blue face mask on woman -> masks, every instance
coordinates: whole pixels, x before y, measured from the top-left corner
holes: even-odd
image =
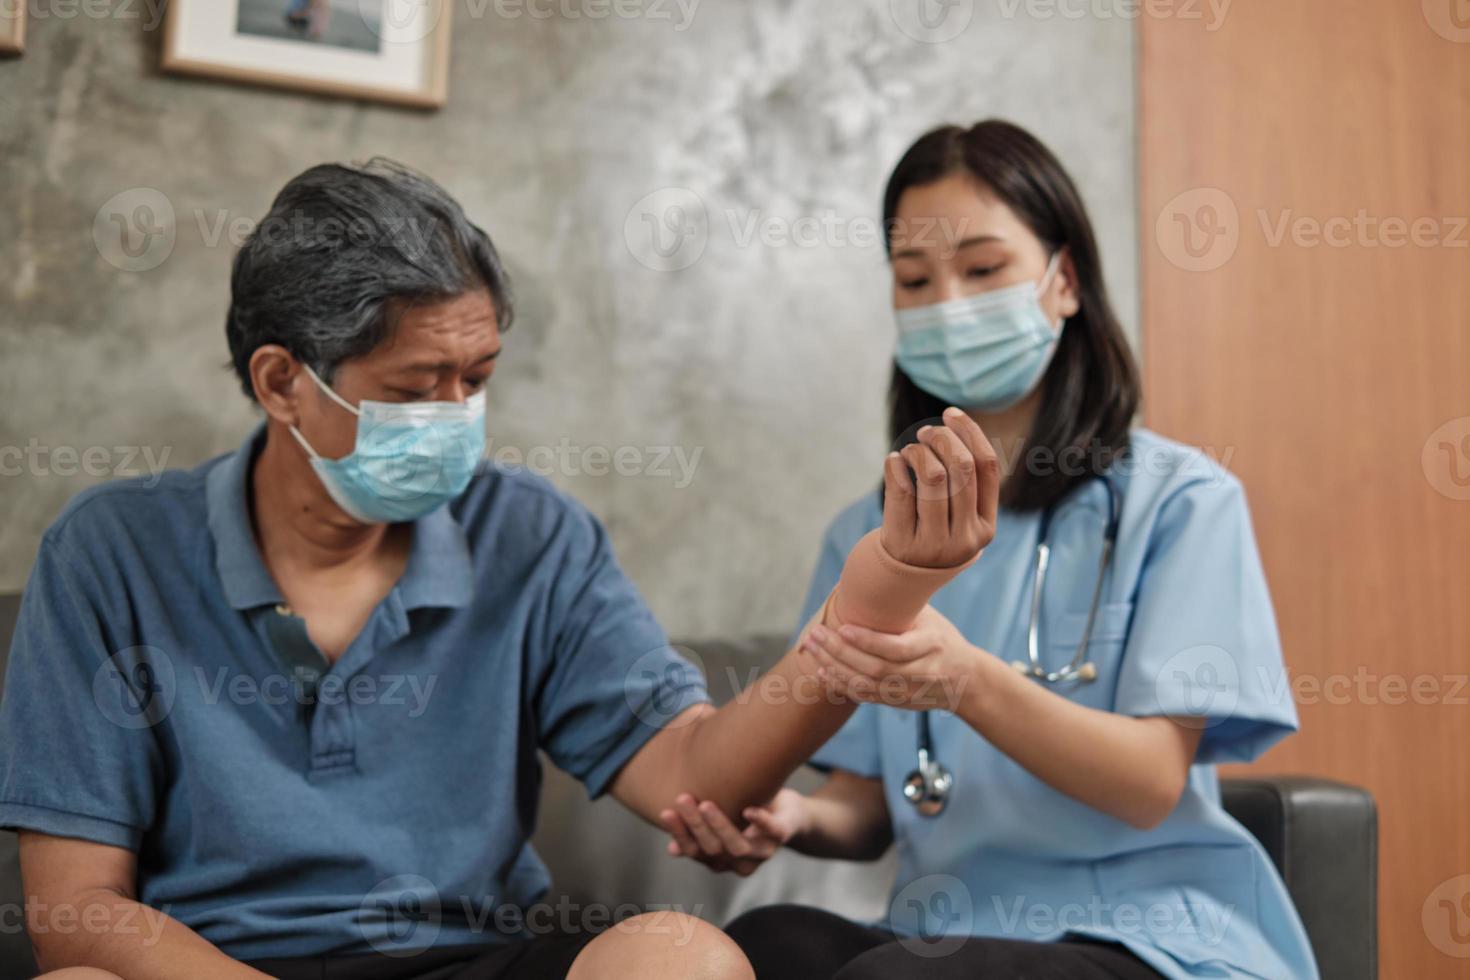
[[[986,411],[1001,411],[1018,403],[1038,385],[1051,361],[1065,321],[1054,328],[1038,301],[1052,280],[1062,255],[1055,252],[1040,283],[1027,282],[943,303],[896,311],[899,335],[895,357],[901,370],[920,388],[949,405]]]
[[[289,430],[310,456],[312,465],[331,498],[347,513],[363,523],[396,523],[416,520],[464,492],[473,476],[485,447],[485,393],[481,391],[462,403],[444,402],[390,403],[364,400],[355,408],[323,382],[309,366],[305,370],[327,395],[358,418],[354,452],[335,460],[320,457],[294,425]]]

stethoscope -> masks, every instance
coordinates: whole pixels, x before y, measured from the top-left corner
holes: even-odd
[[[1051,685],[1071,682],[1090,683],[1098,677],[1097,667],[1086,658],[1109,566],[1116,546],[1121,518],[1121,502],[1117,491],[1107,478],[1096,476],[1108,493],[1108,519],[1104,532],[1104,541],[1083,635],[1071,660],[1060,670],[1048,671],[1040,661],[1040,624],[1041,602],[1051,557],[1049,537],[1053,508],[1049,507],[1041,515],[1027,638],[1029,661],[1016,661],[1011,665],[1021,674]],[[905,778],[902,794],[923,817],[934,817],[944,810],[954,784],[954,774],[937,760],[933,748],[929,711],[925,710],[918,715],[918,766]]]

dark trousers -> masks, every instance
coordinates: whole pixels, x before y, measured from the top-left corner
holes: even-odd
[[[432,949],[409,956],[378,954],[324,957],[291,958],[251,961],[248,965],[279,980],[512,980],[563,980],[580,951],[597,936],[591,932],[552,934],[531,939],[487,946],[464,946]]]
[[[734,920],[726,930],[745,953],[755,970],[757,980],[1160,980],[1160,975],[1119,944],[1085,940],[1067,940],[1051,943],[975,937],[955,937],[928,943],[913,939],[901,940],[890,931],[867,926],[819,909],[784,904],[754,910]]]

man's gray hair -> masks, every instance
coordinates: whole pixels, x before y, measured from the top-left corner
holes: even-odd
[[[227,329],[232,365],[247,396],[254,397],[248,362],[261,345],[279,344],[327,380],[342,362],[368,353],[391,334],[401,309],[418,301],[445,301],[485,288],[495,305],[500,329],[508,329],[514,315],[507,276],[492,242],[443,188],[427,177],[389,159],[374,158],[361,165],[320,164],[292,179],[276,197],[267,216],[253,229],[234,261]]]

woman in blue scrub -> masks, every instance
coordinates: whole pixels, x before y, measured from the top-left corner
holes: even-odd
[[[1240,483],[1202,453],[1132,426],[1140,398],[1137,370],[1105,292],[1094,233],[1073,183],[1046,147],[1014,125],[992,121],[931,132],[910,149],[891,177],[884,201],[898,335],[891,390],[891,434],[923,487],[940,496],[951,491],[908,444],[949,405],[962,406],[979,422],[997,450],[1005,476],[997,535],[978,561],[941,590],[917,623],[901,636],[811,626],[802,642],[831,688],[865,703],[811,762],[830,778],[810,796],[784,789],[767,807],[746,811],[743,832],[716,808],[686,796],[663,815],[674,852],[747,875],[782,845],[823,858],[872,859],[896,842],[901,864],[886,921],[873,925],[794,905],[757,909],[729,926],[762,978],[967,978],[1252,978],[1312,980],[1318,976],[1307,937],[1278,874],[1258,842],[1222,808],[1215,763],[1250,761],[1297,727],[1274,617]],[[883,518],[879,496],[872,492],[838,515],[826,535],[802,619],[809,623],[836,582],[848,550]]]

